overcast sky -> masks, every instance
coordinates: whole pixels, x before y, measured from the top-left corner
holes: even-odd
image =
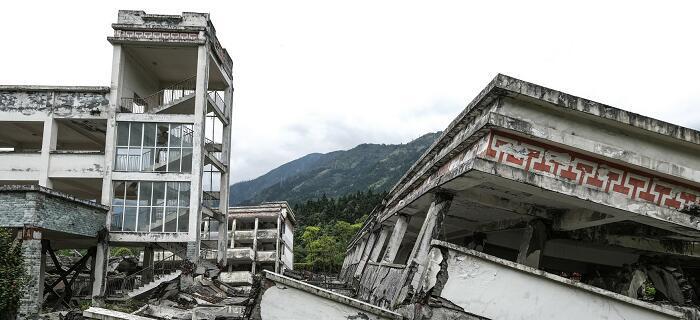
[[[254,178],[282,164],[309,153],[349,149],[360,143],[405,143],[425,133],[443,129],[498,72],[541,85],[684,126],[700,129],[700,29],[699,6],[690,1],[641,2],[583,1],[571,6],[560,1],[545,2],[461,1],[388,2],[380,1],[94,1],[5,1],[0,11],[0,28],[3,34],[0,55],[0,84],[109,85],[112,48],[106,40],[119,9],[136,9],[154,13],[177,14],[183,11],[210,12],[220,41],[234,59],[235,97],[233,129],[233,182]]]

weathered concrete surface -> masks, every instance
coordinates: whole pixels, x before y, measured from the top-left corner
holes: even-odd
[[[3,117],[34,116],[40,115],[58,117],[83,118],[106,118],[109,105],[109,88],[103,87],[22,86],[2,85],[0,89],[0,113],[4,113]]]
[[[127,313],[101,308],[95,307],[91,307],[84,311],[82,316],[88,319],[113,320],[121,319],[126,320],[149,320],[153,318],[144,317]]]
[[[38,186],[0,186],[0,226],[21,228],[27,225],[48,230],[88,237],[96,237],[99,231],[105,228],[106,215],[108,208],[93,202],[77,199],[68,195],[46,188]]]
[[[444,281],[436,294],[469,312],[492,319],[560,319],[564,316],[569,319],[682,319],[682,314],[671,310],[557,276],[529,267],[439,241],[433,241],[431,268],[432,273],[424,279],[424,289],[432,288],[440,281]],[[447,255],[443,256],[440,248],[447,249]],[[439,280],[437,275],[440,270],[445,272]],[[441,266],[443,259],[446,263]]]
[[[358,299],[365,301],[383,308],[389,308],[393,299],[401,287],[400,284],[402,275],[405,269],[405,265],[399,265],[382,263],[368,262],[359,284],[357,295]]]
[[[265,278],[264,291],[260,300],[259,314],[254,314],[252,319],[272,320],[277,319],[315,319],[319,318],[328,319],[403,319],[399,314],[323,289],[277,274],[265,272]]]

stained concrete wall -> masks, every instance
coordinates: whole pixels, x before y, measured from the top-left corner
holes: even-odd
[[[0,86],[0,114],[8,120],[19,120],[18,116],[28,117],[45,116],[50,114],[56,117],[87,118],[106,118],[109,105],[108,87],[61,87],[39,86]]]
[[[375,319],[402,319],[399,314],[326,290],[273,273],[265,272],[266,279],[263,280],[264,291],[260,298],[259,309],[255,311],[251,319],[273,320],[282,319],[289,320],[300,319],[362,319],[366,320]]]
[[[572,320],[606,319],[613,320],[633,319],[637,320],[666,319],[682,319],[681,314],[658,306],[563,278],[529,267],[449,244],[434,241],[428,275],[424,283],[424,289],[433,288],[440,278],[445,281],[439,296],[474,314],[493,319],[560,319],[564,318]]]
[[[0,188],[0,226],[22,228],[25,224],[40,228],[78,235],[93,237],[105,227],[105,223],[107,208],[90,202],[66,196],[52,190],[36,186],[23,186],[17,187],[5,186]]]

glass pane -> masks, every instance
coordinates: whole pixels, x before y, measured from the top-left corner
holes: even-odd
[[[127,166],[126,170],[129,171],[140,171],[141,154],[141,150],[137,148],[138,149],[131,148],[128,150],[127,159]]]
[[[129,145],[132,146],[141,146],[142,140],[142,130],[143,124],[141,123],[132,123],[130,127],[130,134]]]
[[[136,215],[137,209],[134,207],[126,207],[124,214],[124,220],[123,231],[135,231],[136,219]]]
[[[177,208],[168,207],[166,208],[165,221],[165,225],[164,232],[176,232],[177,222],[177,214],[178,216]]]
[[[180,189],[179,206],[184,207],[189,207],[190,189],[190,183],[186,182],[181,182],[180,185]]]
[[[183,135],[183,139],[182,146],[185,147],[192,147],[193,139],[193,132],[192,125],[182,125]]]
[[[128,181],[130,182],[126,182],[126,187],[125,202],[127,206],[136,206],[137,202],[138,186],[138,182],[134,181]]]
[[[147,172],[151,172],[154,171],[155,152],[157,150],[153,148],[143,148],[141,152],[141,171]]]
[[[153,205],[158,206],[163,206],[165,202],[165,183],[163,182],[154,182],[153,185]]]
[[[180,160],[180,149],[170,149],[168,157],[168,167],[167,171],[170,172],[180,172],[181,168],[180,167],[181,158]]]
[[[147,206],[151,206],[152,188],[152,182],[140,182],[139,199],[139,205],[140,207]]]
[[[154,123],[145,123],[144,126],[144,132],[143,145],[146,146],[155,146],[156,134],[156,124]]]
[[[139,208],[138,213],[138,221],[137,230],[141,232],[148,232],[149,230],[150,214],[150,207],[142,207],[144,208]]]
[[[170,127],[170,137],[169,146],[172,147],[180,147],[181,145],[181,125],[177,124],[171,124]]]
[[[178,232],[188,232],[189,209],[190,208],[181,208],[177,211],[179,211],[178,226]]]
[[[115,166],[115,170],[118,171],[123,171],[127,170],[128,166],[128,158],[129,160],[128,152],[128,148],[117,148],[116,151]]]
[[[129,123],[127,122],[118,122],[117,127],[117,146],[127,146],[128,144],[129,130]]]
[[[158,124],[157,125],[157,135],[156,140],[158,148],[159,147],[166,147],[168,144],[168,124],[166,123],[164,124],[160,123]]]
[[[113,193],[112,204],[115,205],[119,206],[123,205],[125,196],[125,182],[123,181],[114,181],[113,184]]]
[[[151,231],[154,232],[163,232],[163,217],[164,209],[160,207],[154,207],[152,211],[151,220]]]
[[[167,191],[167,206],[177,206],[178,204],[178,183],[176,182],[168,182],[166,187]]]
[[[121,231],[122,229],[122,223],[124,208],[121,206],[113,206],[112,209],[111,231]]]
[[[182,168],[181,172],[186,173],[191,173],[192,165],[192,148],[183,148],[182,151],[183,153],[181,157],[182,159]]]
[[[165,172],[167,168],[168,153],[166,148],[158,148],[157,150],[156,148],[155,161],[155,170],[153,171],[160,172]]]

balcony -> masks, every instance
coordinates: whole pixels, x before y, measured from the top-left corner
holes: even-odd
[[[259,262],[275,262],[277,258],[277,253],[274,251],[258,251],[256,261]]]
[[[234,239],[238,241],[243,241],[252,242],[254,238],[254,230],[237,230],[233,231]],[[259,229],[257,235],[257,240],[275,240],[277,231],[276,229]]]
[[[226,252],[227,259],[235,261],[248,261],[252,262],[254,258],[254,252],[252,248],[246,247],[242,247],[240,248],[235,248],[231,249],[231,248],[227,249],[227,254]]]
[[[118,112],[127,113],[156,113],[179,114],[192,114],[194,110],[194,99],[195,93],[196,77],[191,77],[143,98],[138,97],[130,98],[123,97]]]

